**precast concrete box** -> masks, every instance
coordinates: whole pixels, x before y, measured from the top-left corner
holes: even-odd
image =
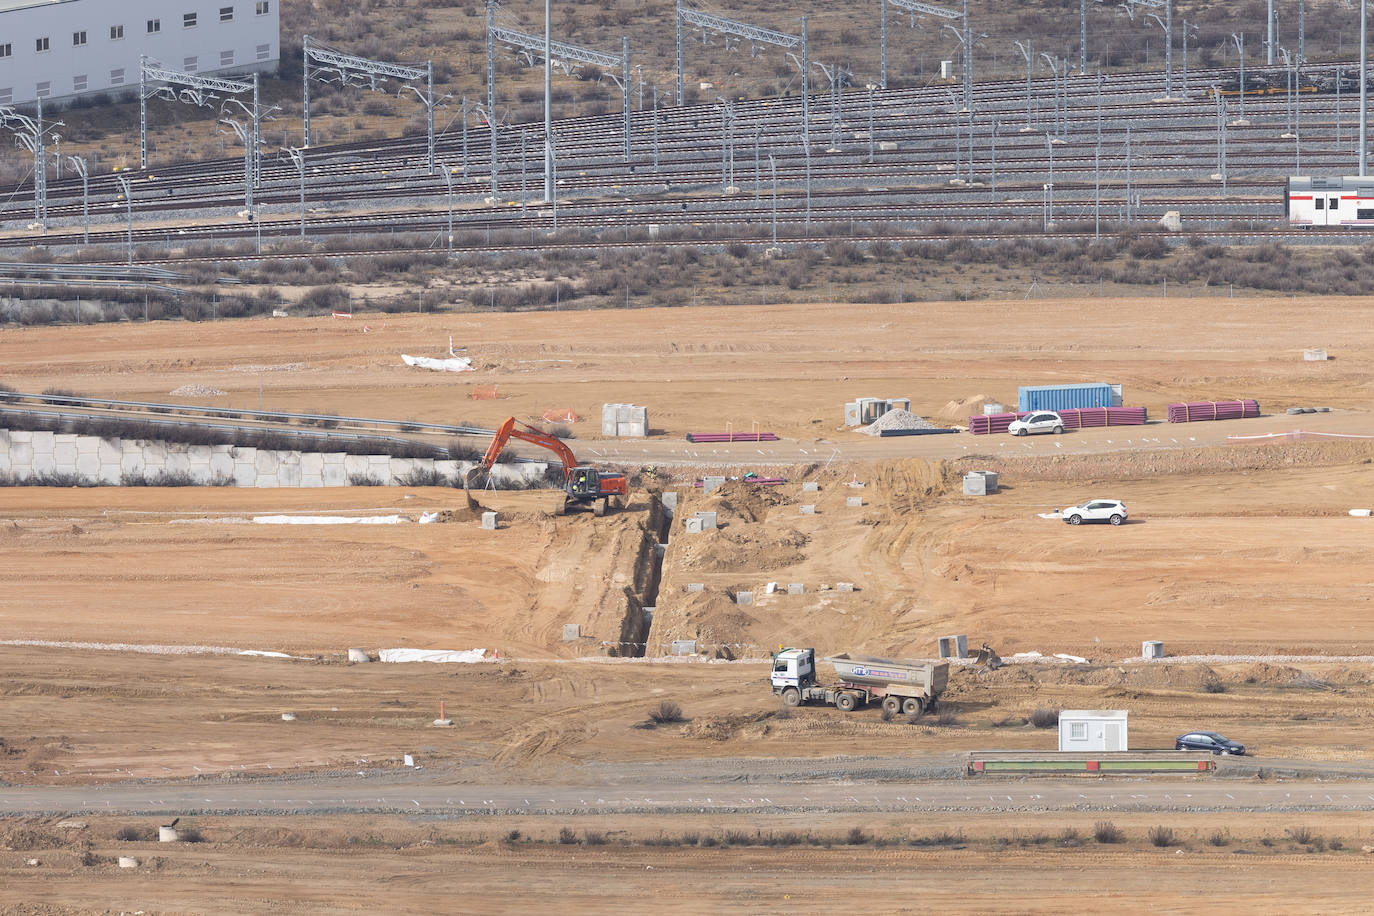
[[[1149,659],[1156,659],[1164,657],[1164,645],[1162,641],[1151,641],[1142,641],[1142,657]]]
[[[937,639],[939,658],[968,658],[967,643],[966,635],[941,636]]]
[[[563,625],[563,633],[562,637],[563,641],[574,641],[581,638],[581,629],[580,624],[573,623]]]
[[[680,640],[673,640],[671,644],[671,651],[674,656],[694,655],[697,651],[697,641],[693,639],[682,639]]]
[[[647,407],[630,404],[603,404],[602,427],[602,435],[609,437],[634,437],[638,438],[647,436],[649,427],[647,416]]]
[[[754,595],[752,591],[740,591],[735,594],[735,603],[740,606],[747,605],[752,605],[754,602]]]
[[[717,513],[713,511],[703,511],[694,513],[694,518],[699,519],[703,531],[717,529]]]
[[[709,494],[723,486],[726,480],[725,476],[703,476],[702,491],[703,495]]]
[[[1059,751],[1090,751],[1123,752],[1128,749],[1128,712],[1124,710],[1062,710],[1059,715]]]

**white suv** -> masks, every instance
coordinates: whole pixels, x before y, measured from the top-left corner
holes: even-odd
[[[1009,424],[1007,432],[1021,437],[1031,433],[1049,433],[1060,434],[1064,432],[1063,419],[1054,411],[1037,411],[1029,414],[1023,418],[1014,420]]]
[[[1101,521],[1116,525],[1122,524],[1128,517],[1127,508],[1120,500],[1094,499],[1081,505],[1062,509],[1060,513],[1067,524],[1078,525],[1084,522]]]

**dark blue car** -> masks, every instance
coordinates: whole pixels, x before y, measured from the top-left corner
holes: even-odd
[[[1199,732],[1189,732],[1176,738],[1176,750],[1187,750],[1208,751],[1216,755],[1245,755],[1245,748],[1242,744],[1230,740],[1215,732]]]

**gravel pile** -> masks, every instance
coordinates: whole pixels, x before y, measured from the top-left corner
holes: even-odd
[[[875,437],[885,430],[935,429],[942,428],[904,409],[894,409],[886,412],[876,421],[866,426],[860,427],[857,431]]]
[[[188,384],[179,387],[169,393],[174,396],[193,397],[212,397],[226,395],[226,391],[203,385],[195,384]]]

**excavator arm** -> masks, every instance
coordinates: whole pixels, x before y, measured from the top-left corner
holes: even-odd
[[[538,445],[556,453],[561,460],[565,481],[578,462],[570,448],[555,436],[521,424],[525,428],[517,428],[518,421],[513,417],[508,417],[498,426],[492,441],[484,455],[479,467],[482,472],[490,471],[504,449],[512,438]]]

